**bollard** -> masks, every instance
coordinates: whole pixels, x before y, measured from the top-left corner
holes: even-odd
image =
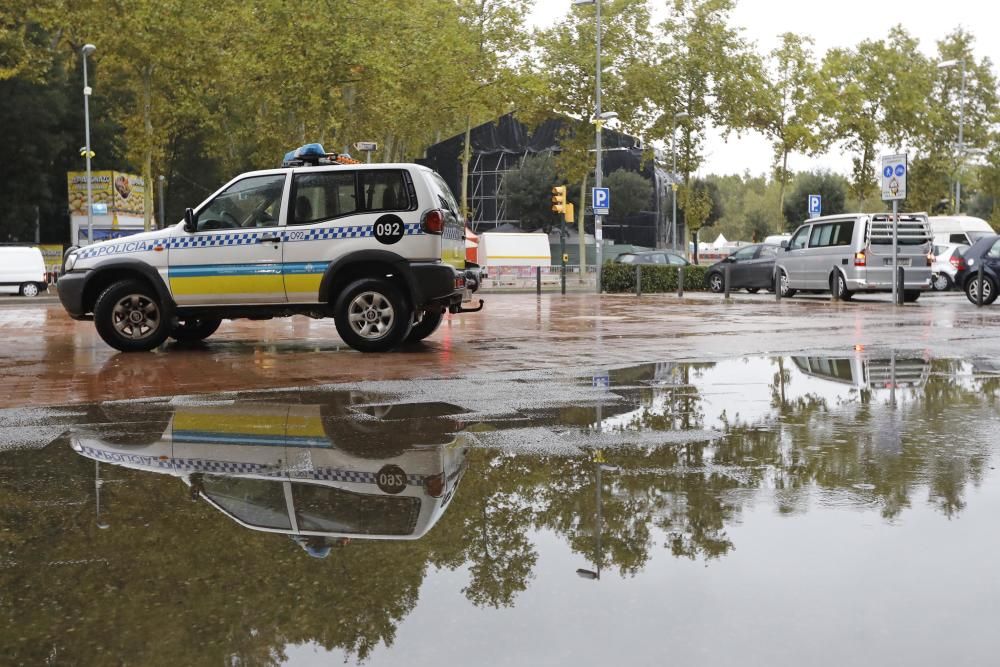
[[[640,297],[642,293],[641,286],[641,265],[637,264],[635,268],[636,296]]]
[[[905,301],[904,289],[905,281],[905,271],[904,267],[900,266],[897,269],[896,281],[897,287],[896,291],[897,305],[903,305]]]
[[[728,300],[730,298],[731,272],[731,265],[727,263],[724,269],[724,298]]]
[[[566,294],[566,268],[565,264],[561,264],[561,294],[564,295]]]
[[[678,284],[677,295],[679,297],[683,297],[684,293],[684,270],[683,266],[678,267],[678,273],[677,286]]]
[[[542,289],[541,266],[536,267],[536,294],[541,296]]]
[[[835,269],[830,280],[831,294],[831,301],[835,302],[839,301],[839,285],[840,275]]]
[[[977,307],[982,307],[983,303],[983,290],[985,278],[984,273],[984,265],[981,258],[977,273],[977,290],[976,303]]]
[[[781,272],[777,270],[774,273],[774,290],[777,302],[781,302]]]

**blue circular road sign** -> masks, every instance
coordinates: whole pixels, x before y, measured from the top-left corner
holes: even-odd
[[[893,173],[893,169],[892,166],[888,165],[884,167],[884,171],[883,172],[885,177],[891,177]]]
[[[902,164],[900,164],[895,167],[895,175],[898,177],[902,177],[905,173],[905,166]]]

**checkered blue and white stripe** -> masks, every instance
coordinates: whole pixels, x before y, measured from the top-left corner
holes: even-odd
[[[310,479],[365,484],[377,484],[377,478],[376,473],[363,471],[347,470],[340,470],[329,468],[316,468],[311,471],[305,472],[293,472],[289,475],[295,479]],[[416,475],[407,475],[407,485],[412,486],[424,486],[424,477]]]

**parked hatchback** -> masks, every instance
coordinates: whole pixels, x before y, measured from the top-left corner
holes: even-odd
[[[991,304],[997,299],[1000,282],[1000,236],[992,235],[978,240],[962,254],[955,282],[956,286],[964,291],[970,302],[977,303],[980,286],[978,277],[978,273],[981,265],[983,270],[982,299],[983,304]]]
[[[941,245],[935,245],[933,249],[932,278],[932,287],[937,291],[947,291],[953,287],[963,251],[970,246],[950,243]]]
[[[894,221],[890,214],[853,214],[817,218],[799,227],[776,260],[776,270],[780,272],[782,296],[791,296],[798,290],[834,292],[840,300],[848,300],[857,292],[891,292],[893,284],[893,253]],[[929,257],[932,247],[932,234],[926,213],[900,214],[898,222],[898,261],[904,272],[904,301],[915,302],[922,292],[930,288],[931,272]]]
[[[770,244],[757,244],[741,248],[726,258],[710,266],[706,273],[706,283],[710,290],[717,293],[725,290],[725,270],[729,266],[730,289],[744,289],[754,294],[762,288],[773,288],[774,278],[774,264],[781,246]]]

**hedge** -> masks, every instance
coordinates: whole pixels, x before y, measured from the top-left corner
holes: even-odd
[[[670,292],[677,292],[678,266],[641,265],[641,287],[643,293]],[[636,280],[636,265],[608,262],[603,265],[602,278],[603,291],[610,293],[618,293],[635,292]],[[684,291],[706,291],[707,287],[705,278],[708,266],[691,265],[684,267]]]

